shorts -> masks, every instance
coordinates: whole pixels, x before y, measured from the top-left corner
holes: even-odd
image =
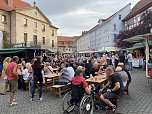
[[[102,94],[102,96],[106,99],[111,99],[117,97],[117,94],[113,93],[105,92],[107,93]]]
[[[17,91],[18,81],[19,80],[9,80],[10,88],[10,92],[16,93],[15,92]]]

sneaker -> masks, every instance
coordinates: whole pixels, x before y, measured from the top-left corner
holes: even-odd
[[[39,98],[39,101],[42,101],[42,98]]]
[[[114,112],[115,112],[116,108],[116,106],[114,106],[110,109]]]
[[[9,105],[12,106],[19,104],[16,102],[13,102]]]
[[[33,98],[32,99],[31,97],[30,102],[33,102]]]

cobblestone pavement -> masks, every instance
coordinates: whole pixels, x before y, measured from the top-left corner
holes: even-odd
[[[117,112],[119,112],[123,114],[152,114],[152,81],[150,85],[147,85],[147,81],[145,77],[145,72],[141,70],[135,69],[132,73],[132,82],[129,88],[129,92],[130,92],[128,96],[127,95],[123,95],[118,103],[118,107]],[[0,96],[0,114],[63,114],[61,105],[62,99],[63,98],[54,97],[56,96],[51,95],[49,91],[47,93],[43,92],[43,99],[40,103],[38,100],[38,96],[36,96],[33,103],[29,102],[29,92],[21,91],[21,90],[16,93],[16,98],[15,98],[18,102],[19,104],[15,106],[11,107],[8,106],[8,97],[9,99],[8,93],[4,96]],[[75,111],[70,114],[78,114],[78,112],[76,109]],[[101,111],[93,114],[105,114]]]

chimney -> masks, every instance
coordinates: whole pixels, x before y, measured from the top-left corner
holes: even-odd
[[[8,0],[8,6],[13,7],[14,3],[13,4],[14,0]]]

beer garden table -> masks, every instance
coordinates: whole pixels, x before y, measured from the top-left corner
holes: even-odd
[[[103,88],[103,84],[107,82],[109,80],[104,76],[106,75],[100,75],[98,76],[92,77],[88,79],[86,79],[86,82],[90,84],[96,84],[100,86],[100,88]]]
[[[54,84],[55,80],[58,79],[59,79],[59,75],[56,73],[54,74],[46,75],[44,76],[45,80],[45,91],[47,91],[47,81],[48,79],[52,79],[52,84]]]

